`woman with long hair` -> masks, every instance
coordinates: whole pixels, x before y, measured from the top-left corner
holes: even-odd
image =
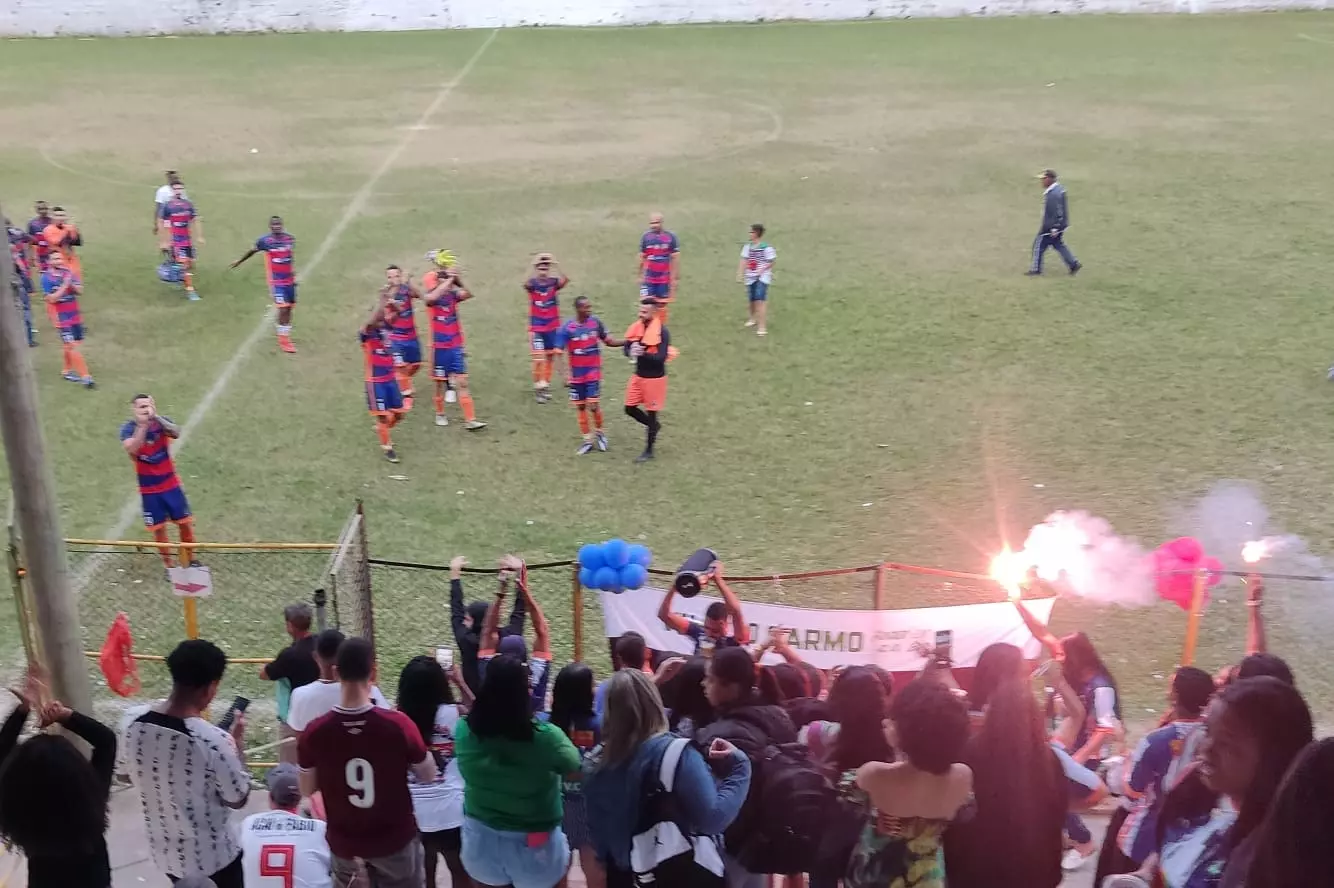
[[[458,765],[465,782],[461,859],[467,874],[481,886],[522,886],[526,888],[552,888],[563,881],[570,865],[570,847],[561,826],[563,815],[561,792],[563,778],[580,770],[580,754],[568,738],[557,726],[533,718],[530,701],[529,670],[523,662],[509,655],[499,655],[489,662],[470,714],[456,724],[455,745]]]
[[[22,743],[16,742],[30,713],[39,707],[40,680],[31,675],[26,688],[13,691],[20,700],[0,730],[0,843],[21,850],[27,859],[28,885],[32,888],[110,888],[111,873],[105,835],[108,824],[108,799],[116,755],[116,735],[110,728],[55,701],[40,708],[40,727],[59,725],[85,740],[93,748],[90,761],[66,737],[42,732]]]
[[[1246,888],[1307,888],[1321,878],[1328,879],[1334,871],[1334,784],[1334,738],[1327,738],[1308,745],[1289,770],[1272,802],[1255,842],[1255,855],[1245,881]]]
[[[670,730],[684,737],[692,737],[696,729],[712,720],[713,710],[704,692],[704,681],[707,674],[708,660],[701,657],[693,657],[683,663],[676,673],[662,685],[661,694],[668,711]]]
[[[1310,708],[1294,687],[1274,677],[1243,678],[1223,690],[1208,709],[1199,748],[1200,760],[1197,772],[1185,775],[1165,796],[1158,823],[1162,851],[1148,859],[1140,874],[1148,876],[1159,874],[1167,888],[1239,888],[1245,883],[1259,839],[1260,825],[1265,821],[1285,774],[1314,736]]]
[[[884,731],[902,753],[900,762],[868,761],[856,770],[856,786],[866,794],[872,814],[867,820],[843,881],[848,888],[881,888],[889,884],[906,888],[944,888],[944,874],[940,865],[940,841],[947,826],[972,799],[972,773],[968,766],[959,762],[969,737],[969,718],[964,704],[946,687],[934,681],[920,679],[909,684],[893,699]]]
[[[608,888],[627,888],[635,883],[631,857],[632,842],[648,797],[655,789],[649,774],[659,769],[665,752],[675,738],[667,729],[667,718],[656,685],[638,670],[619,670],[609,679],[602,731],[603,743],[584,785],[592,844],[606,869]],[[745,755],[729,743],[717,740],[703,753],[693,744],[686,744],[676,768],[671,796],[682,821],[678,824],[688,837],[719,836],[735,820],[749,789],[751,766]]]
[[[1062,831],[1068,804],[1065,778],[1060,764],[1045,735],[1039,706],[1022,676],[1013,675],[992,685],[986,696],[983,718],[967,745],[962,759],[972,770],[976,812],[970,821],[953,824],[944,835],[945,865],[950,888],[1055,888],[1062,882]]]
[[[426,884],[434,888],[439,856],[444,858],[453,885],[468,888],[471,883],[461,861],[462,827],[464,820],[464,783],[455,754],[455,734],[463,709],[456,703],[451,686],[451,679],[435,659],[428,656],[417,656],[404,666],[399,679],[397,708],[411,719],[437,764],[437,777],[429,783],[421,783],[409,771],[408,784],[425,856]],[[460,674],[453,679],[465,690]]]
[[[551,710],[547,720],[564,732],[579,751],[586,768],[589,755],[601,740],[600,721],[595,711],[595,683],[592,669],[584,664],[576,662],[565,665],[557,675],[554,683]],[[605,874],[594,851],[589,831],[586,802],[583,796],[583,768],[580,774],[567,776],[563,784],[564,813],[562,826],[572,850],[577,851],[588,888],[604,888]]]

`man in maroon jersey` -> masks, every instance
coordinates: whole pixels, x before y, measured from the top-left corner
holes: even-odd
[[[327,814],[327,837],[332,854],[334,884],[339,888],[349,888],[356,880],[360,858],[376,888],[425,888],[424,859],[406,778],[410,770],[421,784],[435,781],[436,765],[413,722],[400,712],[373,707],[370,694],[374,660],[371,644],[363,638],[349,638],[339,647],[335,669],[340,682],[341,702],[333,711],[314,720],[301,735],[297,748],[303,794],[321,793]]]

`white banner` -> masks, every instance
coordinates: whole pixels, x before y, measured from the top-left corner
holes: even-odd
[[[912,650],[917,641],[934,648],[938,633],[949,632],[954,665],[963,668],[974,667],[982,650],[991,644],[1004,642],[1020,647],[1027,659],[1036,659],[1042,647],[1025,626],[1015,607],[1008,602],[892,610],[820,610],[742,601],[742,613],[755,643],[767,638],[772,627],[790,628],[790,643],[806,661],[825,670],[841,665],[877,665],[894,673],[920,670],[924,660]],[[665,627],[656,616],[666,590],[647,587],[622,594],[600,592],[606,637],[613,638],[632,630],[642,634],[651,648],[690,654],[694,648],[691,640]],[[702,622],[706,608],[719,599],[702,595],[689,599],[676,597],[674,610],[686,618]],[[1025,600],[1025,606],[1039,619],[1048,623],[1056,598]]]
[[[180,597],[200,598],[211,596],[213,587],[210,568],[203,566],[199,567],[171,567],[166,570],[173,587],[174,594]]]

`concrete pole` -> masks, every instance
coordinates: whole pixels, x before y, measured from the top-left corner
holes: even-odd
[[[67,557],[60,525],[54,478],[47,456],[39,413],[35,379],[30,360],[26,333],[15,300],[18,283],[13,261],[7,255],[0,257],[0,426],[9,472],[15,515],[24,551],[41,640],[56,697],[77,711],[93,714],[86,659],[83,654],[77,604],[71,590]],[[38,308],[33,315],[40,317],[44,313]]]

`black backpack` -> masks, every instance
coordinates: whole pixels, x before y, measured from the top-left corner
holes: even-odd
[[[752,758],[752,782],[746,805],[750,810],[750,817],[737,854],[738,861],[748,872],[772,874],[826,872],[831,865],[841,874],[865,817],[839,795],[828,777],[811,759],[805,746],[799,743],[768,745],[760,756]]]
[[[657,767],[647,774],[648,793],[642,804],[631,847],[631,867],[634,884],[642,888],[720,888],[724,885],[724,868],[716,837],[691,835],[684,827],[680,807],[673,794],[674,781],[681,757],[691,741],[676,737],[665,746]]]

